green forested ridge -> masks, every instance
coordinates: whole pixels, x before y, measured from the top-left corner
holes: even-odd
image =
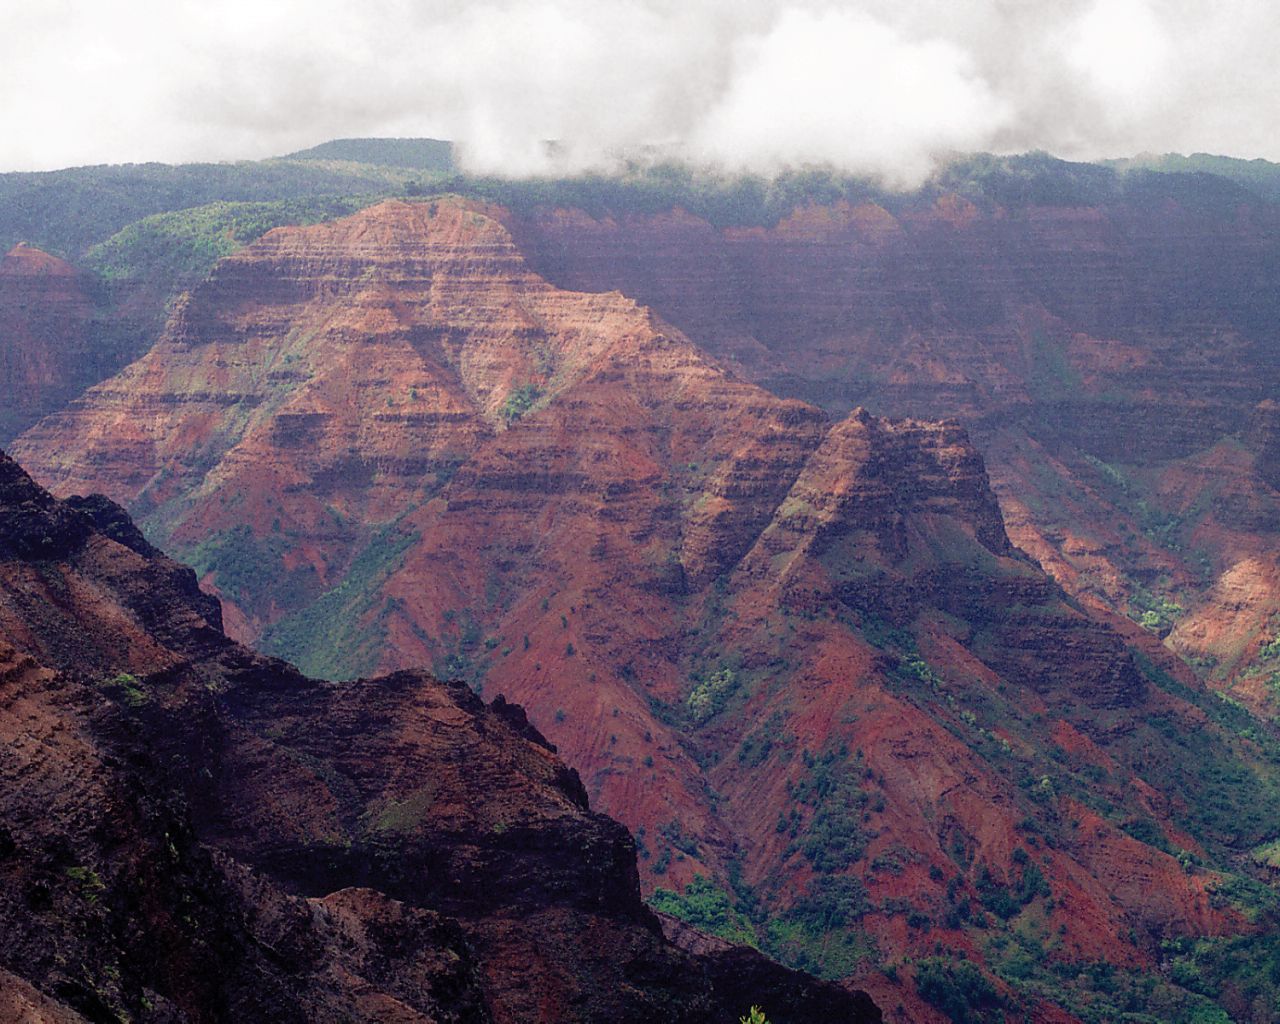
[[[321,196],[351,196],[401,191],[406,182],[422,177],[419,172],[357,164],[278,160],[229,164],[146,164],[85,167],[49,172],[0,173],[0,249],[6,250],[21,240],[76,262],[93,246],[133,223],[154,214],[185,209],[217,202],[271,202]]]
[[[331,140],[308,149],[288,154],[284,159],[296,161],[309,160],[339,161],[422,171],[433,173],[448,173],[454,170],[453,144],[447,141],[423,138],[348,138]]]

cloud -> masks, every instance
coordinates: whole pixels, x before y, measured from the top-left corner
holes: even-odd
[[[727,87],[705,114],[690,140],[692,153],[732,167],[774,170],[793,163],[829,163],[859,171],[884,174],[906,184],[926,176],[936,154],[985,143],[1009,116],[1008,106],[977,73],[968,54],[953,43],[938,39],[911,40],[897,30],[856,11],[817,11],[789,10],[763,34],[741,38],[735,45]]]
[[[649,146],[729,166],[769,171],[785,165],[826,162],[905,185],[917,180],[947,151],[1046,149],[1074,159],[1166,150],[1206,150],[1280,159],[1280,76],[1272,43],[1280,34],[1280,7],[1265,0],[833,0],[449,0],[203,0],[44,0],[0,10],[0,169],[36,169],[95,162],[251,158],[274,155],[344,135],[426,135],[460,140],[473,169],[518,174],[608,167],[621,155]]]

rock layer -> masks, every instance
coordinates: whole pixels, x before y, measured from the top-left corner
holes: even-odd
[[[1276,702],[1259,682],[1277,668],[1257,653],[1280,633],[1276,551],[1280,504],[1263,409],[1280,387],[1275,271],[1280,250],[1280,213],[1274,205],[1208,176],[1136,175],[1113,181],[1104,170],[1066,165],[1040,169],[1027,157],[1004,189],[967,187],[964,195],[929,192],[884,201],[800,207],[772,227],[718,228],[688,213],[589,217],[577,211],[541,210],[522,218],[515,232],[536,267],[565,288],[622,289],[755,381],[842,414],[855,404],[889,416],[959,417],[984,451],[1013,537],[1080,600],[1148,623],[1214,681],[1272,716]],[[1096,180],[1089,197],[1070,195],[1072,171]]]
[[[57,491],[105,490],[192,560],[225,597],[228,627],[329,677],[422,666],[517,699],[581,774],[592,798],[636,832],[646,888],[696,886],[698,874],[774,923],[755,936],[777,954],[856,981],[916,1020],[939,1019],[912,989],[904,960],[943,952],[982,959],[985,936],[1009,919],[1045,930],[1045,962],[1152,969],[1166,939],[1247,932],[1251,926],[1218,892],[1239,853],[1272,837],[1263,811],[1273,784],[1262,755],[1221,721],[1222,706],[1138,627],[1084,609],[1010,543],[983,461],[958,423],[879,419],[857,409],[833,426],[815,406],[773,395],[725,370],[668,323],[618,293],[562,292],[527,269],[502,210],[451,199],[385,204],[330,225],[276,231],[223,264],[185,303],[152,353],[23,437],[18,450]],[[834,247],[850,229],[883,246],[900,230],[880,212],[853,209],[836,218]],[[1223,771],[1238,781],[1227,800],[1212,787]],[[783,239],[812,229],[800,217],[778,229]],[[883,974],[874,947],[904,974]],[[1026,1012],[1062,1016],[1041,1000]]]
[[[91,364],[95,358],[93,336],[97,314],[87,278],[66,262],[26,244],[18,244],[0,260],[0,393],[6,397],[0,412],[0,442],[6,442],[51,411],[64,404],[95,379]]]
[[[464,687],[414,672],[340,685],[321,684],[229,642],[217,624],[217,604],[197,589],[193,574],[150,549],[116,507],[102,501],[57,503],[0,454],[0,803],[0,914],[7,936],[0,959],[0,1002],[33,1020],[278,1021],[720,1021],[760,1001],[779,1019],[879,1020],[870,1000],[779,968],[750,950],[693,956],[669,944],[640,900],[632,840],[621,826],[589,810],[583,786],[516,707],[499,699],[488,707]]]

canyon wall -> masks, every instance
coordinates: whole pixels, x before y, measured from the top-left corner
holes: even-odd
[[[222,596],[228,631],[330,679],[428,666],[487,695],[514,698],[580,773],[591,797],[636,834],[644,888],[687,917],[704,879],[761,918],[733,917],[740,931],[775,954],[871,990],[880,1003],[941,1020],[919,994],[906,964],[941,953],[997,965],[989,933],[1036,930],[1044,964],[1109,964],[1140,977],[1162,956],[1162,943],[1252,929],[1245,904],[1229,896],[1237,862],[1273,838],[1269,757],[1154,635],[1105,610],[1091,609],[1013,544],[1048,534],[1040,519],[1020,518],[994,461],[996,488],[969,434],[1056,453],[1067,445],[1027,426],[1036,402],[1011,359],[1039,351],[1013,329],[976,354],[920,328],[891,359],[903,388],[921,378],[931,413],[963,394],[960,423],[839,410],[834,422],[816,404],[775,396],[745,378],[780,381],[777,366],[820,382],[815,323],[841,332],[829,343],[824,369],[874,370],[875,333],[900,323],[884,300],[865,327],[861,359],[842,348],[867,270],[834,261],[834,253],[877,253],[906,230],[885,210],[804,211],[773,230],[718,232],[678,214],[618,226],[558,213],[533,228],[503,209],[453,197],[385,204],[312,228],[279,228],[224,262],[181,303],[154,349],[27,433],[13,450],[60,495],[100,491],[124,505]],[[695,311],[630,279],[626,290],[568,291],[545,280],[638,267]],[[920,227],[938,259],[937,237],[978,217],[961,203],[941,204],[945,220]],[[1187,440],[1159,440],[1148,454],[1177,467],[1201,456]],[[1019,994],[1036,1019],[1070,1019],[1069,1000]],[[670,265],[641,245],[645,231],[673,242]],[[796,260],[772,285],[743,268]],[[733,308],[774,310],[764,337]],[[787,313],[784,300],[811,293],[814,309]],[[821,272],[810,236],[831,237]],[[940,310],[938,297],[917,297],[913,309]],[[581,238],[611,239],[616,259]],[[896,280],[904,255],[879,269]]]
[[[465,687],[415,672],[338,685],[320,683],[237,645],[222,634],[218,603],[198,590],[194,575],[152,549],[120,508],[101,498],[57,502],[0,454],[0,804],[0,916],[7,936],[0,957],[0,1003],[34,1020],[526,1022],[670,1020],[706,1024],[740,1016],[755,1001],[780,1020],[876,1021],[881,1016],[867,998],[774,966],[754,951],[725,947],[695,955],[670,944],[640,899],[633,841],[620,825],[590,810],[582,784],[514,704],[485,704]]]
[[[985,456],[1013,538],[1080,600],[1142,621],[1214,682],[1268,716],[1274,715],[1280,678],[1264,650],[1280,633],[1276,556],[1280,498],[1271,464],[1271,403],[1280,386],[1275,278],[1280,268],[1280,210],[1219,179],[1135,174],[1100,199],[992,199],[983,195],[937,194],[799,208],[772,227],[718,227],[684,212],[591,217],[574,210],[540,210],[523,215],[514,230],[536,268],[566,288],[619,289],[643,302],[738,371],[776,392],[808,399],[840,416],[856,404],[890,416],[956,417],[969,427]]]

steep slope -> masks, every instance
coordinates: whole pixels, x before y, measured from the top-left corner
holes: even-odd
[[[58,491],[106,490],[189,557],[224,594],[232,628],[326,676],[423,665],[517,699],[583,775],[590,794],[637,833],[646,885],[664,909],[867,987],[902,1019],[936,1020],[957,985],[982,1005],[1066,1020],[1077,1003],[1109,999],[1093,980],[1104,964],[1131,1005],[1198,1013],[1202,997],[1172,984],[1147,992],[1140,979],[1196,939],[1209,951],[1265,928],[1269,891],[1249,878],[1248,854],[1275,840],[1276,753],[1270,734],[1207,693],[1142,630],[1085,611],[1010,543],[982,461],[958,424],[880,420],[859,410],[833,426],[813,405],[778,398],[725,372],[679,332],[620,294],[561,292],[528,270],[499,209],[447,198],[421,203],[388,203],[326,226],[278,230],[227,261],[187,300],[152,353],[21,439],[21,456]],[[1003,980],[960,985],[949,961],[982,961]]]
[[[277,231],[220,265],[212,279],[181,305],[162,341],[143,359],[14,447],[25,457],[45,448],[39,475],[60,491],[99,490],[130,505],[154,531],[185,549],[202,542],[211,565],[233,559],[245,524],[294,540],[305,539],[276,580],[282,589],[313,596],[333,586],[348,567],[363,525],[391,520],[449,476],[481,437],[489,436],[520,410],[508,399],[541,400],[567,385],[618,335],[647,330],[647,315],[619,296],[572,296],[570,301],[527,271],[503,229],[483,209],[449,201],[429,204],[388,203],[369,213],[302,231]],[[246,636],[274,617],[280,602],[267,595],[241,595],[226,571],[219,582],[249,617]],[[53,457],[54,437],[82,436],[84,449]]]
[[[0,412],[0,442],[7,441],[97,380],[93,375],[93,333],[97,316],[87,278],[65,262],[26,244],[18,244],[0,260],[0,392],[6,397]]]
[[[499,699],[488,708],[466,688],[414,673],[339,685],[316,683],[233,644],[219,630],[218,604],[197,589],[193,575],[152,550],[118,507],[100,498],[58,503],[0,455],[0,800],[4,806],[0,867],[0,913],[5,929],[0,1000],[48,1011],[48,1019],[382,1021],[725,1020],[760,1001],[779,1019],[879,1020],[869,1001],[783,970],[742,949],[692,956],[668,944],[639,899],[633,847],[624,829],[590,810],[580,783],[515,707]]]
[[[1216,682],[1271,715],[1277,706],[1263,684],[1277,667],[1259,652],[1280,634],[1280,592],[1276,588],[1280,492],[1266,474],[1267,402],[1280,386],[1275,280],[1280,264],[1280,210],[1255,195],[1210,176],[1128,174],[1031,158],[995,163],[985,177],[960,170],[946,178],[959,193],[937,188],[889,200],[802,206],[771,227],[719,227],[682,212],[591,217],[573,210],[538,210],[522,218],[515,232],[538,270],[566,288],[622,289],[767,388],[811,400],[840,415],[858,403],[887,416],[958,417],[969,426],[987,458],[1014,539],[1082,601],[1130,615],[1163,635],[1178,625],[1170,643]]]

